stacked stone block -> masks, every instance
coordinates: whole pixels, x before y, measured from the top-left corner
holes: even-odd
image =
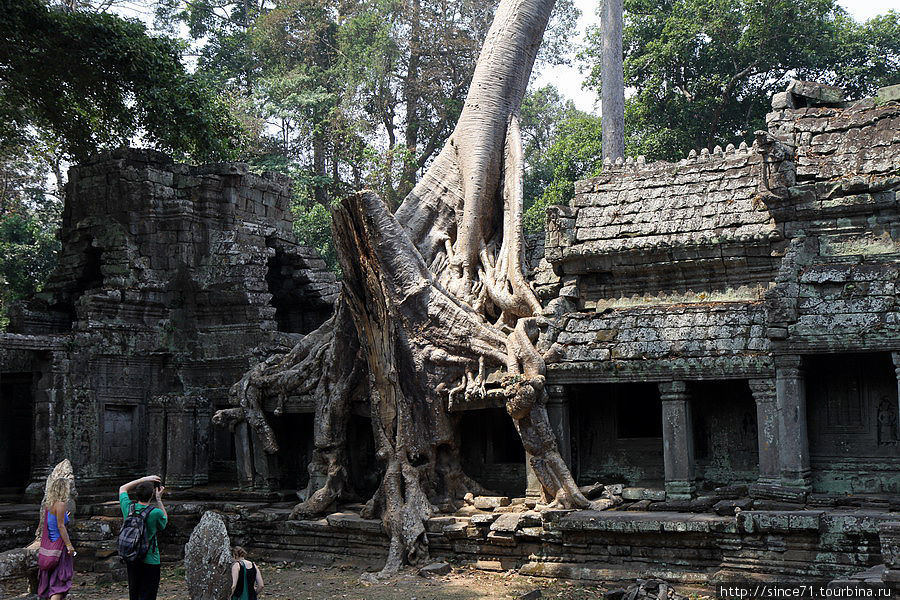
[[[12,315],[10,333],[0,337],[0,348],[14,347],[17,333],[37,337],[36,347],[56,348],[43,368],[34,393],[35,403],[32,479],[38,482],[48,467],[63,457],[71,457],[83,483],[127,476],[149,468],[171,476],[171,485],[190,486],[208,482],[211,467],[230,470],[227,445],[213,446],[210,416],[214,410],[227,404],[228,389],[267,348],[289,344],[327,318],[337,291],[336,280],[313,250],[299,245],[292,233],[290,180],[278,174],[253,174],[245,164],[179,165],[161,153],[124,149],[71,168],[61,231],[62,249],[57,267],[43,291]],[[281,327],[292,319],[303,323],[301,329]],[[280,305],[272,299],[290,289]],[[279,307],[290,317],[279,320]],[[0,365],[5,372],[15,365]]]

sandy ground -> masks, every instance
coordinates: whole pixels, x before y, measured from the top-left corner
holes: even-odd
[[[425,600],[514,599],[537,588],[542,591],[542,598],[570,600],[602,599],[605,587],[577,582],[556,581],[544,578],[525,577],[514,573],[492,573],[457,567],[449,575],[426,578],[412,573],[402,574],[390,580],[374,583],[361,581],[362,569],[349,567],[320,567],[262,563],[261,567],[266,584],[261,600]],[[68,600],[121,600],[128,597],[126,583],[100,583],[94,574],[76,573],[75,583]],[[183,567],[164,565],[159,600],[187,600]]]

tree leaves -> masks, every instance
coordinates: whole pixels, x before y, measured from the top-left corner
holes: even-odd
[[[797,77],[843,86],[854,98],[873,93],[878,86],[897,81],[900,62],[900,19],[895,11],[863,23],[854,22],[834,0],[626,0],[624,39],[626,85],[636,89],[626,105],[627,145],[631,154],[644,154],[651,158],[676,160],[692,149],[749,140],[754,130],[762,128],[772,92],[783,90],[789,77]],[[580,57],[593,67],[587,84],[597,90],[601,86],[599,65],[600,47],[599,29],[589,32],[587,47]]]
[[[142,24],[108,14],[56,9],[39,0],[23,0],[9,4],[0,17],[0,118],[12,125],[0,132],[0,141],[8,141],[28,126],[52,132],[61,140],[63,153],[79,161],[105,148],[126,144],[137,135],[162,150],[200,160],[232,157],[239,144],[240,130],[214,92],[186,71],[180,60],[180,44],[170,39],[149,36]]]

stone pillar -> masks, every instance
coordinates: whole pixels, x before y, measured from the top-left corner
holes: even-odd
[[[559,451],[564,461],[572,469],[571,452],[571,438],[569,398],[566,387],[561,385],[547,385],[548,399],[546,407],[549,421],[557,440]]]
[[[756,404],[758,433],[759,473],[758,483],[765,485],[776,484],[780,476],[780,465],[778,455],[779,446],[778,441],[778,422],[776,404],[776,384],[773,378],[749,379],[749,386]]]
[[[525,451],[525,458],[526,490],[525,494],[526,498],[541,500],[542,498],[542,486],[531,464],[532,455]]]
[[[696,489],[692,422],[688,392],[684,381],[673,381],[659,384],[662,403],[662,412],[666,500],[683,500],[692,498]],[[651,414],[647,418],[654,418]]]
[[[192,399],[181,397],[172,397],[167,408],[166,423],[166,469],[165,484],[174,488],[186,488],[192,486],[194,480],[195,412]]]
[[[147,464],[148,472],[164,476],[166,465],[166,439],[167,435],[165,410],[167,396],[155,396],[150,399],[147,411]]]
[[[234,440],[236,461],[236,465],[238,476],[238,485],[241,490],[249,490],[253,488],[254,476],[253,459],[250,438],[249,426],[244,420],[235,425],[234,434]]]
[[[193,485],[206,485],[209,481],[210,443],[212,423],[212,406],[208,398],[197,398],[195,413],[194,434],[194,460]]]
[[[175,488],[185,488],[208,483],[208,455],[210,411],[208,399],[202,397],[171,394],[162,394],[152,398],[148,408],[148,466],[151,472],[162,475],[166,485]]]
[[[895,368],[895,372],[898,384],[898,401],[897,438],[900,439],[900,352],[893,352],[892,357]]]
[[[806,490],[810,489],[810,467],[807,425],[805,380],[801,356],[779,356],[775,358],[776,372],[776,406],[778,421],[778,433],[780,472],[782,485]]]

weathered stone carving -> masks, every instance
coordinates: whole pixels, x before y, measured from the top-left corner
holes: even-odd
[[[207,511],[192,532],[184,550],[185,578],[190,600],[226,600],[230,598],[231,586],[231,567],[233,563],[230,540],[226,526],[221,516],[211,511]]]

